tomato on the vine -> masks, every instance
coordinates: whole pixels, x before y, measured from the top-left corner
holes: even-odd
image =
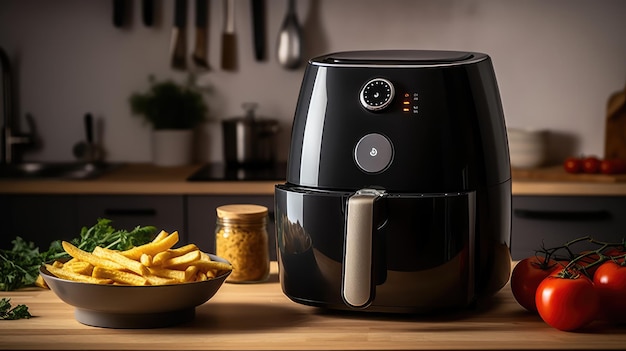
[[[626,322],[626,267],[610,260],[600,265],[596,271],[593,280],[596,289],[600,300],[601,315],[611,321],[620,322]]]
[[[580,173],[583,169],[583,163],[582,159],[574,157],[568,157],[564,162],[563,166],[566,172],[571,173]]]
[[[560,268],[559,264],[555,261],[551,259],[547,261],[542,257],[533,256],[524,259],[517,263],[512,272],[510,283],[513,295],[518,303],[527,310],[536,312],[535,296],[536,290],[540,283],[548,276],[555,271],[555,269]]]
[[[594,252],[588,251],[583,251],[579,253],[579,256],[583,256],[578,259],[576,263],[580,266],[582,271],[586,272],[589,278],[593,278],[595,272],[599,265],[591,265],[600,260],[600,255]]]
[[[618,263],[623,263],[626,259],[626,249],[622,247],[623,248],[612,248],[603,253],[607,256],[612,260],[616,261]]]
[[[583,159],[583,171],[586,173],[598,173],[600,170],[601,162],[597,157],[593,156],[590,156]]]
[[[561,277],[557,275],[551,275],[545,278],[539,285],[536,292],[536,301],[537,310],[542,319],[549,325],[557,329],[565,331],[575,330],[583,327],[592,322],[598,313],[599,307],[599,301],[598,294],[591,280],[582,274],[576,274],[571,277]]]
[[[601,161],[600,168],[600,172],[604,174],[620,174],[626,172],[626,161],[619,159],[605,159]]]

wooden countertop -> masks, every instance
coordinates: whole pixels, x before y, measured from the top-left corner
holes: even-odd
[[[158,167],[148,164],[126,164],[96,179],[90,180],[28,180],[10,179],[0,180],[0,193],[29,194],[101,194],[196,195],[235,194],[260,195],[274,195],[274,185],[284,181],[202,181],[190,182],[185,180],[203,165],[195,165],[179,167]],[[571,175],[564,172],[561,167],[549,167],[535,170],[513,170],[512,191],[514,195],[537,195],[626,196],[626,176],[584,175]]]
[[[85,326],[74,320],[72,307],[63,302],[51,291],[35,288],[11,292],[1,292],[0,297],[9,297],[13,305],[26,304],[34,317],[26,320],[0,321],[0,349],[13,350],[230,350],[380,350],[391,349],[395,350],[544,349],[588,349],[593,350],[626,348],[626,326],[617,327],[595,322],[580,332],[562,332],[548,326],[537,316],[525,311],[515,302],[508,285],[496,295],[488,305],[481,306],[475,311],[443,316],[411,316],[332,312],[294,303],[282,293],[277,276],[277,264],[273,262],[271,280],[260,284],[225,284],[211,300],[197,308],[194,321],[174,327],[151,329],[109,329]]]
[[[172,195],[195,195],[236,194],[257,195],[274,194],[274,186],[281,181],[185,181],[189,176],[202,167],[202,165],[194,165],[178,167],[160,167],[149,164],[124,164],[119,167],[95,179],[81,180],[14,179],[0,180],[0,193],[43,194],[123,194]]]

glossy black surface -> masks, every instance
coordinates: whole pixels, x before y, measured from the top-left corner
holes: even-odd
[[[465,65],[437,66],[430,68],[413,68],[400,66],[370,67],[335,66],[329,67],[309,65],[306,70],[293,124],[287,180],[291,184],[338,190],[358,189],[372,185],[399,192],[448,192],[469,191],[504,182],[510,178],[510,171],[505,126],[499,95],[490,59],[485,57],[480,61]],[[393,162],[384,172],[373,174],[364,172],[355,164],[354,147],[365,134],[378,133],[388,138],[393,145],[394,153]],[[360,104],[359,94],[364,84],[374,78],[383,78],[393,82],[396,92],[395,97],[389,107],[381,111],[368,111]],[[407,105],[409,112],[403,111]]]
[[[447,195],[390,194],[377,202],[375,210],[375,225],[377,229],[373,235],[373,278],[375,298],[366,309],[370,311],[422,312],[444,308],[464,306],[474,299],[473,283],[474,263],[472,247],[474,240],[474,220],[475,193]],[[276,189],[276,229],[281,268],[279,272],[283,289],[287,296],[299,302],[320,306],[347,309],[342,300],[341,294],[346,202],[351,193],[312,191],[308,189],[279,185]]]
[[[382,222],[374,224],[382,227],[372,239],[373,273],[377,278],[376,295],[368,311],[419,312],[464,306],[474,300],[489,296],[505,285],[510,275],[511,179],[508,148],[503,112],[491,59],[486,54],[431,51],[376,51],[332,54],[311,60],[305,72],[295,114],[287,172],[287,184],[276,187],[277,239],[280,251],[281,281],[285,294],[299,303],[349,310],[340,297],[346,221],[345,206],[347,199],[362,188],[383,189],[387,194],[375,210]],[[394,98],[386,108],[375,111],[369,110],[360,102],[360,94],[366,84],[377,77],[392,83],[395,90]],[[372,167],[364,167],[368,153],[355,147],[363,137],[371,134],[380,135],[391,144],[391,155],[379,152],[375,143],[371,146],[373,158],[384,156],[384,162],[374,162]],[[284,239],[294,232],[307,233],[298,246],[307,250],[293,251]]]

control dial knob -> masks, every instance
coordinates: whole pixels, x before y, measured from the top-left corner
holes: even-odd
[[[395,93],[393,85],[390,81],[382,78],[375,78],[365,84],[360,93],[360,101],[363,107],[371,111],[377,111],[386,108],[392,101]]]

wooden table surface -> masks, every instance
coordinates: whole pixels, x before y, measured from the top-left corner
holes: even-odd
[[[332,312],[291,302],[282,292],[278,281],[276,264],[273,263],[271,279],[266,283],[243,285],[226,283],[211,300],[196,309],[196,318],[191,322],[173,327],[153,329],[111,329],[86,326],[75,321],[72,308],[64,303],[51,291],[35,288],[11,292],[0,292],[0,297],[10,297],[12,304],[26,304],[34,317],[26,320],[0,321],[0,349],[13,350],[222,350],[386,350],[556,349],[626,349],[626,326],[612,326],[596,321],[584,330],[577,332],[562,332],[548,326],[537,316],[523,310],[514,300],[508,285],[488,303],[475,310],[433,317]]]

